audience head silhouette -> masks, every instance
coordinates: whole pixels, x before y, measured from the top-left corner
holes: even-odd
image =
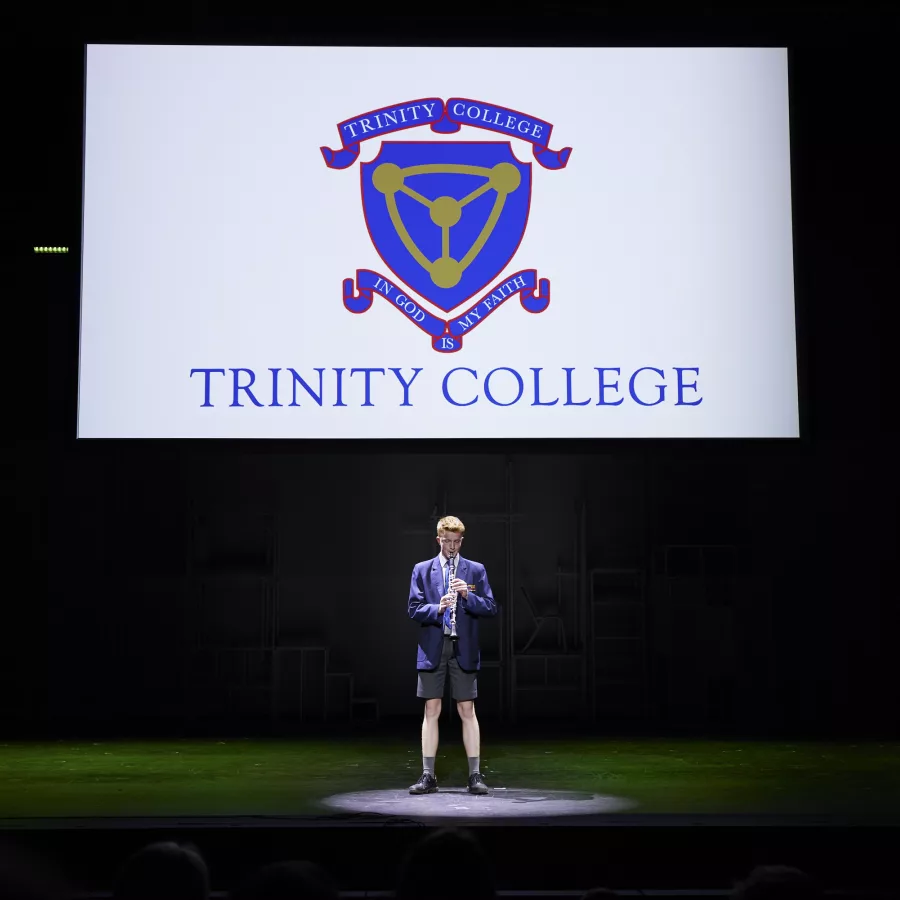
[[[824,893],[820,885],[811,877],[799,869],[786,866],[757,866],[746,879],[735,886],[732,892],[732,900],[822,900]]]
[[[618,896],[613,890],[606,888],[596,887],[587,891],[582,895],[581,900],[618,900]]]
[[[171,842],[160,842],[146,846],[127,860],[120,871],[113,892],[114,900],[158,900],[163,897],[167,900],[207,900],[209,892],[209,879],[207,867],[200,853],[195,847]]]
[[[307,861],[285,861],[268,865],[253,874],[242,883],[229,895],[234,900],[337,900],[338,894],[336,887],[326,872],[314,863]]]
[[[413,848],[402,865],[396,895],[397,900],[486,900],[496,898],[493,876],[486,856],[472,834],[462,829],[442,828],[425,837]]]

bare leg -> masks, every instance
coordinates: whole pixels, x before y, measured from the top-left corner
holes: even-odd
[[[442,700],[440,698],[425,700],[425,711],[422,728],[422,757],[436,757],[437,753],[439,734],[438,724],[441,711]]]
[[[467,757],[480,757],[480,730],[474,707],[474,700],[457,701],[457,709],[462,721],[463,741]]]

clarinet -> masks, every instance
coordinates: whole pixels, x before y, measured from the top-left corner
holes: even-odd
[[[450,638],[457,641],[458,637],[456,627],[456,603],[451,607],[450,624]],[[456,555],[450,557],[448,562],[449,568],[449,579],[448,584],[451,585],[456,575]],[[455,602],[457,599],[457,592],[450,586],[448,592]]]

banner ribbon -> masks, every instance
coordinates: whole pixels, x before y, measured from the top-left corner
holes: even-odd
[[[335,169],[345,169],[352,165],[360,154],[361,142],[423,125],[429,125],[432,131],[443,134],[457,133],[464,124],[530,142],[535,160],[545,168],[553,170],[565,168],[573,150],[569,146],[556,152],[548,147],[553,125],[537,117],[508,108],[465,98],[450,98],[445,102],[438,98],[423,98],[368,111],[337,124],[341,145],[340,149],[334,150],[326,146],[320,147],[326,166]]]
[[[418,327],[431,337],[433,349],[442,352],[455,352],[461,349],[464,335],[473,330],[510,297],[518,294],[522,308],[531,313],[542,313],[550,303],[550,283],[548,279],[538,279],[536,269],[527,269],[514,273],[499,282],[463,313],[446,320],[423,309],[421,303],[399,287],[396,283],[372,270],[361,269],[356,272],[356,279],[348,278],[343,280],[343,302],[346,309],[354,314],[362,314],[370,309],[376,292]]]

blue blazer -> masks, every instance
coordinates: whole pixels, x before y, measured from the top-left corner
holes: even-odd
[[[442,567],[438,556],[415,565],[411,578],[408,608],[410,618],[420,624],[417,658],[417,670],[435,670],[440,665],[443,643],[443,613],[439,611],[440,600],[444,593]],[[496,616],[498,610],[487,577],[485,567],[479,563],[459,556],[456,575],[460,579],[476,587],[467,591],[466,599],[458,598],[456,621],[458,640],[457,657],[459,666],[468,672],[480,669],[480,652],[478,638],[479,618]]]

